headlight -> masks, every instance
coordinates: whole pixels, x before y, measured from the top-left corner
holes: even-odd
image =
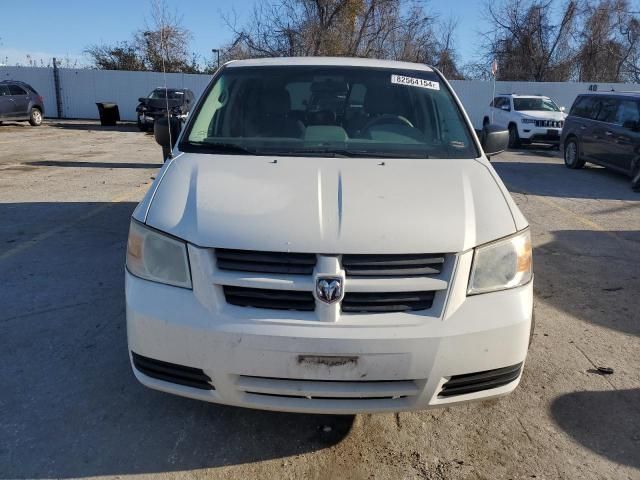
[[[127,249],[126,266],[130,273],[141,278],[152,281],[185,288],[192,288],[189,264],[186,243],[145,226],[137,221],[131,220]]]
[[[535,119],[529,118],[522,118],[521,121],[522,123],[529,124],[535,123]]]
[[[517,287],[528,283],[532,277],[532,250],[529,228],[516,234],[476,248],[468,287],[468,295],[478,294]]]

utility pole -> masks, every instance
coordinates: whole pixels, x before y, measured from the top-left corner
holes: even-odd
[[[54,84],[56,103],[57,114],[57,118],[63,118],[62,103],[61,92],[59,71],[58,66],[57,59],[53,56],[53,72]]]
[[[211,52],[217,55],[217,69],[219,69],[220,65],[220,49],[212,49]]]

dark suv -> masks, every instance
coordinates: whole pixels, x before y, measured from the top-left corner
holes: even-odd
[[[44,115],[44,104],[43,99],[34,88],[27,84],[19,81],[5,80],[0,83],[0,124],[3,121],[28,121],[33,126],[37,126],[41,125]]]
[[[595,163],[626,174],[634,178],[634,188],[637,188],[640,175],[640,92],[616,92],[598,93],[580,94],[576,99],[564,124],[561,141],[566,167],[573,169],[582,168],[586,162]]]
[[[167,106],[172,116],[179,118],[184,121],[195,104],[195,97],[192,91],[188,89],[179,89],[159,87],[154,90],[146,97],[139,98],[139,103],[136,109],[138,126],[141,131],[146,131],[153,126],[155,119],[166,115]]]

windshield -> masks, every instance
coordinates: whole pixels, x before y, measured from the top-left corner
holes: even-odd
[[[541,98],[531,97],[529,98],[514,98],[513,101],[515,110],[520,111],[548,111],[559,112],[560,110],[558,106],[549,98]]]
[[[148,98],[153,99],[164,99],[168,97],[170,99],[182,99],[184,94],[183,92],[179,91],[172,90],[170,89],[165,91],[165,88],[155,90],[150,94]]]
[[[279,66],[275,67],[227,67],[217,78],[191,122],[180,146],[183,151],[238,153],[265,155],[304,156],[312,155],[439,158],[476,158],[478,154],[466,123],[449,90],[434,72],[350,67]]]

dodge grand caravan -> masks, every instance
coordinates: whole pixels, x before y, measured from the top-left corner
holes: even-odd
[[[425,65],[365,59],[283,58],[235,61],[227,64],[216,73],[181,133],[166,119],[156,121],[155,138],[164,145],[174,144],[173,152],[131,219],[126,264],[126,310],[130,358],[136,378],[148,387],[200,400],[260,409],[324,413],[349,413],[421,409],[501,396],[515,389],[520,380],[532,329],[532,262],[529,226],[493,169],[455,93],[439,72]],[[488,126],[482,134],[486,154],[506,149],[509,132]]]

